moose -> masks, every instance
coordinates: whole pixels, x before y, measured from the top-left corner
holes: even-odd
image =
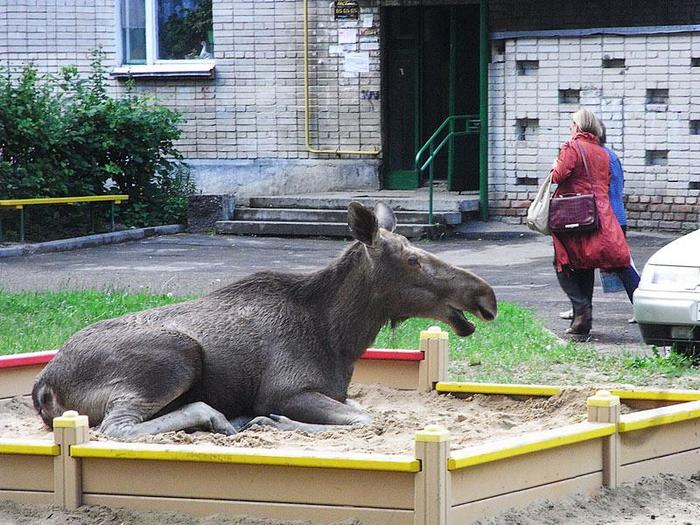
[[[444,262],[395,233],[396,218],[389,206],[378,202],[374,211],[354,201],[348,208],[348,225],[355,240],[334,263],[319,271],[306,275],[262,271],[219,289],[197,300],[161,307],[94,324],[74,334],[35,380],[32,394],[34,406],[47,426],[66,409],[87,415],[91,425],[110,437],[123,438],[180,430],[199,429],[231,435],[254,424],[267,424],[283,429],[321,430],[330,425],[370,424],[371,416],[346,397],[355,362],[374,340],[382,326],[416,316],[446,322],[460,337],[472,334],[476,328],[464,315],[465,310],[484,320],[493,320],[498,312],[494,290],[478,276]]]

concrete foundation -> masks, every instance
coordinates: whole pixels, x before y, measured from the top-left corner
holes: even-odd
[[[206,194],[235,194],[239,197],[254,195],[275,195],[350,190],[375,190],[380,188],[378,159],[319,159],[297,160],[264,159],[248,160],[205,160],[189,159],[187,161],[191,168],[194,180],[199,191]]]
[[[196,233],[200,233],[214,230],[217,221],[226,221],[232,219],[235,205],[234,196],[225,194],[221,195],[201,194],[196,194],[188,196],[188,209],[187,213],[188,221],[188,231]]]

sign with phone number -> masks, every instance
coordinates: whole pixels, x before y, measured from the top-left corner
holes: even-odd
[[[341,19],[359,19],[359,5],[357,1],[349,0],[337,0],[335,2],[334,17],[336,20]]]

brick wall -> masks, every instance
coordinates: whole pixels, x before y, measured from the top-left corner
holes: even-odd
[[[32,61],[42,72],[57,72],[61,66],[69,64],[77,65],[80,71],[84,72],[88,71],[90,50],[102,44],[109,60],[113,64],[115,53],[115,13],[114,0],[75,1],[55,0],[0,0],[0,63],[4,66],[21,66]]]
[[[218,180],[215,191],[234,191],[241,185],[258,179],[282,177],[291,171],[299,172],[296,188],[314,190],[314,175],[322,189],[329,189],[327,180],[335,173],[340,185],[378,184],[378,163],[374,157],[357,157],[340,160],[334,155],[315,155],[306,151],[304,137],[303,44],[303,3],[296,0],[214,0],[213,11],[216,68],[214,79],[154,79],[136,81],[136,91],[153,93],[163,103],[181,112],[185,120],[179,148],[198,170],[205,173],[212,165],[228,174]],[[320,149],[370,150],[381,147],[380,124],[380,101],[363,99],[362,91],[380,91],[379,46],[379,1],[362,2],[361,15],[373,14],[374,28],[362,29],[360,20],[335,21],[330,2],[310,0],[310,42],[311,146]],[[77,0],[0,0],[0,62],[19,67],[32,60],[42,71],[55,72],[64,64],[77,64],[82,72],[87,71],[90,50],[101,44],[106,52],[108,69],[116,64],[117,35],[114,0],[83,1]],[[369,52],[370,68],[368,73],[345,73],[342,55],[330,52],[330,46],[338,45],[338,28],[357,29],[357,39],[353,50]],[[123,90],[123,81],[112,80],[110,85],[118,92]],[[199,180],[207,191],[205,177]],[[266,186],[274,192],[274,183]]]
[[[631,0],[597,0],[584,2],[568,0],[489,0],[489,26],[492,31],[521,31],[608,27],[627,27],[700,24],[700,5],[697,1],[679,0],[647,1]]]
[[[491,67],[490,119],[490,151],[491,209],[493,214],[509,222],[522,222],[529,202],[549,170],[561,144],[568,138],[571,113],[581,106],[589,108],[602,118],[607,127],[608,143],[620,156],[625,172],[625,190],[630,227],[678,230],[695,229],[700,223],[699,202],[700,188],[700,98],[690,87],[700,82],[700,32],[666,35],[618,36],[610,35],[569,38],[523,38],[494,42]]]

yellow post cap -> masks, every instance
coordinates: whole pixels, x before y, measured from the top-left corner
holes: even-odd
[[[425,426],[423,430],[416,432],[415,437],[415,442],[442,442],[450,440],[450,432],[442,426],[434,424],[430,424]]]
[[[620,404],[620,400],[619,396],[612,395],[610,391],[606,390],[598,390],[595,395],[588,397],[587,402],[587,407],[610,407],[615,406]]]
[[[420,332],[420,340],[431,339],[448,339],[448,332],[444,331],[443,332],[439,326],[432,326],[425,330]]]
[[[63,413],[63,415],[53,419],[53,428],[64,428],[89,427],[88,416],[81,415],[76,411],[70,410]]]

